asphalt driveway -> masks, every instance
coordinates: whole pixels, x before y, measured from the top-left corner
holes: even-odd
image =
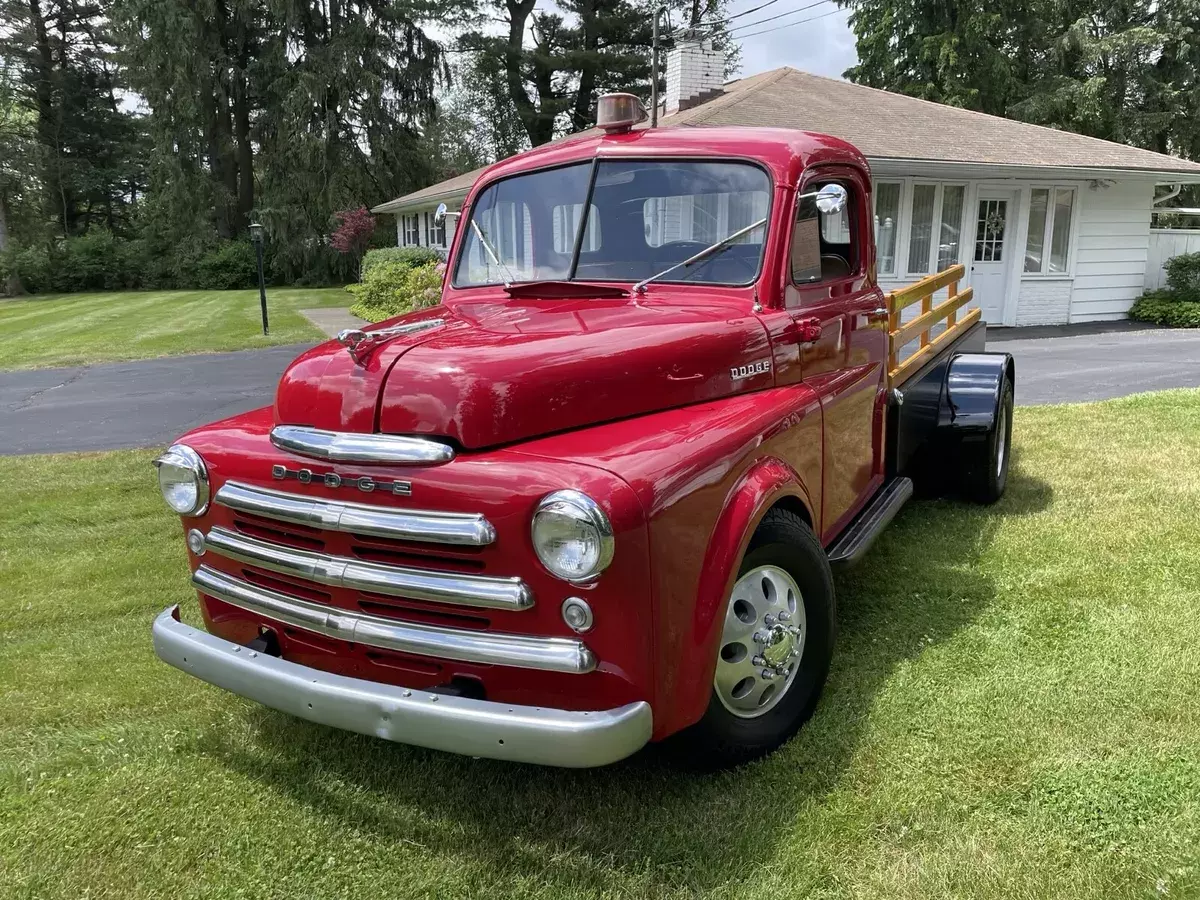
[[[0,454],[40,453],[161,446],[192,427],[271,403],[279,375],[304,346],[190,356],[62,369],[0,372]],[[1119,324],[1105,328],[1027,329],[996,332],[988,348],[1013,353],[1017,363],[1017,402],[1023,405],[1094,400],[1171,387],[1200,386],[1200,330],[1144,329]]]
[[[0,455],[112,449],[166,445],[182,431],[273,402],[275,384],[286,367],[307,345],[238,352],[186,356],[69,368],[0,372]]]

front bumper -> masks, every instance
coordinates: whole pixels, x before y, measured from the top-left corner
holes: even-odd
[[[152,630],[155,653],[165,662],[207,682],[264,705],[321,724],[419,746],[473,756],[564,767],[602,766],[629,756],[648,742],[652,731],[652,711],[644,700],[608,710],[585,712],[542,708],[447,696],[328,673],[254,651],[180,622],[178,605],[164,610],[156,619]]]

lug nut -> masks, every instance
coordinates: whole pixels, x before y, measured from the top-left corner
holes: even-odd
[[[801,632],[800,628],[796,626],[793,626],[788,629],[790,633],[794,636],[799,636]]]
[[[778,616],[778,620],[782,623],[788,623],[791,619],[791,614],[787,611],[781,611]]]
[[[776,617],[772,614],[767,614],[764,618],[764,623],[768,628],[773,627],[776,623]]]
[[[765,679],[772,680],[775,678],[777,673],[773,670],[764,668],[761,672],[761,677]]]
[[[755,632],[753,636],[754,642],[758,644],[766,644],[768,640],[768,636],[762,632]]]
[[[761,656],[757,655],[752,658],[752,665],[757,666],[766,666],[766,660]]]

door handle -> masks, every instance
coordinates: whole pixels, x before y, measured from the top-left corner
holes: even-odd
[[[820,319],[815,317],[794,320],[787,332],[787,337],[794,341],[802,347],[810,346],[820,340],[822,333],[822,324]]]
[[[890,314],[888,309],[885,307],[878,307],[866,315],[868,322],[874,323],[888,320]]]

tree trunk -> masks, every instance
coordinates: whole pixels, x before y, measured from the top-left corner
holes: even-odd
[[[217,75],[210,66],[208,74],[208,88],[205,100],[207,155],[213,206],[215,228],[220,239],[228,239],[232,237],[232,228],[229,219],[229,197],[226,192],[226,181],[224,169],[225,155],[222,150],[221,107],[218,97],[220,90]],[[226,122],[228,117],[226,108]]]
[[[47,214],[59,222],[59,230],[65,237],[68,233],[68,213],[65,192],[61,177],[58,138],[61,111],[55,108],[54,87],[55,79],[53,53],[41,7],[40,0],[29,0],[29,8],[36,46],[35,66],[37,70],[37,81],[35,95],[38,115],[37,138],[42,150]]]
[[[237,66],[234,83],[234,126],[237,145],[238,193],[237,211],[241,227],[245,226],[254,207],[253,155],[250,131],[250,109],[249,86],[247,73],[250,53],[245,17],[240,11],[236,16],[235,32],[237,44]]]
[[[525,89],[521,66],[523,58],[524,36],[528,19],[534,9],[536,0],[505,0],[510,26],[505,53],[505,71],[507,92],[529,137],[531,146],[538,146],[553,139],[553,119],[543,116],[531,100]],[[549,75],[544,80],[549,87]]]
[[[9,212],[7,190],[0,188],[0,254],[9,248],[9,239],[8,222]],[[5,278],[4,293],[10,296],[15,296],[24,292],[18,274],[11,273]]]
[[[573,131],[585,131],[592,123],[591,111],[596,88],[598,60],[596,56],[597,44],[594,0],[581,0],[579,8],[581,39],[583,52],[577,93],[572,118]]]

